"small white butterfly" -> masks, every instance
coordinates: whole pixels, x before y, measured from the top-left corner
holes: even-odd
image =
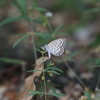
[[[44,48],[48,53],[49,58],[51,57],[51,53],[52,54],[56,56],[59,56],[63,54],[65,46],[66,46],[66,42],[67,42],[65,38],[59,38],[61,39],[57,39],[49,43],[49,44],[44,46]]]

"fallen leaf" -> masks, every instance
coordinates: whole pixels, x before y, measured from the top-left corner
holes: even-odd
[[[36,88],[34,82],[35,77],[40,75],[42,72],[43,71],[34,71],[34,73],[30,76],[25,79],[24,90],[25,91],[22,91],[16,99],[17,100],[29,100],[34,96],[32,95],[28,96],[28,94],[31,92],[25,90],[36,90]],[[42,70],[43,66],[42,68],[43,61],[44,62],[49,59],[48,57],[44,57],[44,60],[42,60],[42,56],[41,58],[37,59],[35,63],[35,69],[33,70]]]

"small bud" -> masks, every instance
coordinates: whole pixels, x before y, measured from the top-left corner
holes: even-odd
[[[44,80],[44,76],[43,77],[42,75],[41,80]]]
[[[48,74],[52,77],[53,77],[53,74],[51,73]]]

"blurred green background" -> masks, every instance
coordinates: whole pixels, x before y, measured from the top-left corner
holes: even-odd
[[[22,66],[26,67],[25,68],[24,71],[27,70],[32,69],[35,62],[37,58],[41,57],[41,55],[36,49],[36,48],[41,49],[39,48],[45,44],[46,44],[55,39],[64,37],[67,39],[67,43],[64,56],[62,56],[65,60],[65,61],[69,63],[70,66],[79,76],[90,88],[90,89],[94,91],[96,87],[99,87],[100,83],[98,83],[99,81],[99,67],[97,67],[100,63],[100,30],[100,0],[0,0],[0,81],[1,85],[11,82],[15,84],[20,84],[20,77],[22,74]],[[64,67],[66,65],[63,65],[63,61],[62,61],[56,65],[65,72],[61,75],[61,79],[68,77],[68,69]],[[70,81],[75,82],[79,82],[74,78],[69,78]],[[29,73],[25,73],[24,72],[25,76],[29,76]],[[65,84],[62,80],[62,85],[66,86],[66,81]],[[59,62],[60,57],[57,57],[57,61]],[[84,72],[86,76],[87,77],[83,78],[84,74]],[[88,80],[84,78],[89,77],[89,80]],[[45,14],[49,13],[49,15],[48,16]],[[91,81],[93,84],[90,85]]]

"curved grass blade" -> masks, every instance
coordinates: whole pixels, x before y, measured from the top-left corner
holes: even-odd
[[[26,62],[22,60],[13,59],[9,58],[1,57],[0,60],[1,61],[8,63],[19,64],[23,65],[27,63]]]
[[[21,41],[29,36],[29,34],[27,34],[17,40],[13,45],[12,47],[14,48],[15,46],[16,48],[16,44],[17,46]]]

